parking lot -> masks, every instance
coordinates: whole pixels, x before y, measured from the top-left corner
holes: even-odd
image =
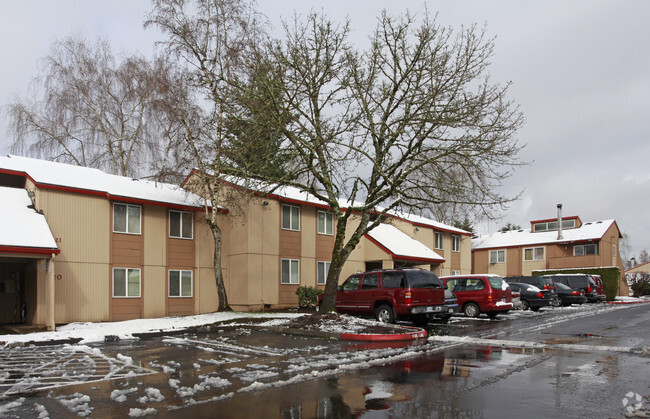
[[[0,416],[7,417],[88,417],[157,415],[163,417],[181,414],[203,417],[341,417],[355,416],[390,417],[403,413],[418,417],[428,411],[472,417],[499,415],[503,406],[497,400],[502,391],[538,395],[514,410],[519,414],[531,413],[544,406],[553,413],[586,414],[592,410],[615,415],[624,413],[622,401],[630,391],[644,398],[650,393],[645,375],[650,360],[642,354],[643,345],[650,346],[645,327],[650,316],[647,303],[637,307],[590,306],[577,308],[518,313],[497,319],[454,317],[449,324],[430,323],[428,340],[392,343],[353,343],[274,333],[249,327],[225,326],[209,333],[173,336],[91,345],[62,345],[50,347],[4,348],[0,353],[3,371],[0,381]],[[608,388],[607,397],[598,396],[598,392]]]

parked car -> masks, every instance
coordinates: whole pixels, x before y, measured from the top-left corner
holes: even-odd
[[[585,296],[588,302],[598,302],[599,298],[597,292],[595,283],[591,275],[585,274],[557,274],[548,276],[556,283],[562,283],[572,288],[581,289],[585,292]]]
[[[523,283],[508,283],[512,290],[519,292],[521,296],[522,310],[526,310],[529,309],[533,311],[537,311],[541,308],[551,306],[555,297],[550,290],[542,290],[534,285]]]
[[[487,275],[463,275],[440,277],[445,287],[451,291],[457,296],[460,308],[467,317],[477,317],[482,313],[487,314],[490,318],[494,318],[500,313],[507,312],[513,308],[510,286],[499,276],[486,274]]]
[[[381,270],[358,273],[351,276],[338,288],[336,295],[336,310],[341,313],[374,316],[380,322],[392,323],[400,319],[407,319],[418,325],[426,324],[433,316],[444,318],[453,313],[453,307],[448,307],[445,303],[445,294],[442,283],[436,274],[430,271],[419,269],[395,269],[391,270]],[[322,301],[322,294],[319,298],[319,306]]]
[[[605,293],[604,284],[600,275],[591,275],[596,285],[596,292],[598,296],[599,301],[601,302],[605,302],[607,298]]]
[[[546,276],[511,276],[509,277],[505,277],[504,280],[509,283],[525,283],[536,286],[541,290],[549,290],[552,295],[553,301],[552,305],[559,306],[560,302],[557,296],[556,285],[550,277]]]
[[[584,290],[580,289],[572,288],[562,283],[558,282],[557,284],[557,293],[560,300],[562,306],[570,306],[573,304],[584,304],[587,300],[585,296]]]
[[[451,291],[445,287],[445,304],[448,308],[448,314],[446,314],[439,316],[443,322],[447,322],[451,317],[453,313],[458,313],[460,309],[456,295]]]
[[[520,292],[515,290],[514,288],[510,287],[511,289],[511,297],[513,305],[513,309],[518,310],[524,310],[522,301],[521,300],[521,296]]]

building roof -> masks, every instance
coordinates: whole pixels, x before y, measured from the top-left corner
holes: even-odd
[[[535,232],[531,232],[531,229],[524,229],[502,232],[498,232],[487,235],[483,235],[472,239],[472,250],[512,247],[518,247],[532,245],[584,242],[596,240],[600,240],[611,226],[616,224],[614,219],[589,222],[584,223],[580,227],[571,229],[563,229],[562,234],[563,238],[558,241],[558,231]]]
[[[16,188],[0,187],[0,253],[31,253],[44,254],[59,253],[57,246],[45,217],[35,210],[26,190]]]
[[[110,199],[170,206],[175,207],[188,207],[201,208],[204,202],[202,198],[176,185],[137,179],[108,174],[98,169],[11,155],[5,157],[0,155],[0,173],[4,173],[25,176],[32,180],[38,188],[62,190],[108,197]]]
[[[366,234],[369,239],[379,246],[385,251],[390,254],[394,260],[404,260],[427,263],[437,263],[444,262],[445,259],[423,244],[409,236],[390,224],[380,224]]]
[[[245,184],[240,178],[229,177],[223,180],[226,183],[264,194],[268,194],[270,198],[278,199],[290,203],[310,205],[325,209],[330,209],[329,204],[319,199],[310,193],[292,186],[280,186],[258,181],[254,181],[249,184]],[[470,235],[473,233],[423,217],[399,211],[389,211],[388,216],[400,219],[415,225],[419,225],[463,235]],[[339,199],[339,204],[341,208],[347,208],[351,206],[362,206],[365,204]],[[188,181],[192,174],[199,170],[194,169],[184,182]],[[377,211],[384,210],[378,206]]]

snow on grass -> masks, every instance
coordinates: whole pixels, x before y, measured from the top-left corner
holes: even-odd
[[[72,323],[58,327],[56,332],[42,332],[18,335],[0,335],[0,342],[7,344],[19,342],[46,342],[52,340],[81,339],[80,343],[103,342],[106,336],[116,336],[120,339],[134,339],[134,334],[152,332],[181,330],[187,328],[203,326],[236,319],[252,319],[293,318],[305,315],[301,313],[260,313],[238,312],[217,312],[200,315],[146,319],[137,319],[119,322],[79,323]]]
[[[26,398],[22,397],[21,398],[3,405],[0,405],[0,417],[5,417],[9,415],[7,414],[13,411],[13,410],[22,406]]]
[[[149,402],[160,402],[164,400],[165,398],[160,391],[161,390],[151,387],[149,387],[145,389],[145,391],[146,395],[139,398],[138,402],[142,404],[145,404]]]

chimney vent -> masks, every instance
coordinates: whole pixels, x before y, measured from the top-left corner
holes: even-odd
[[[557,240],[561,240],[563,239],[562,232],[562,204],[560,203],[561,204],[557,204],[557,210],[558,216],[557,214],[558,222],[558,233]]]

